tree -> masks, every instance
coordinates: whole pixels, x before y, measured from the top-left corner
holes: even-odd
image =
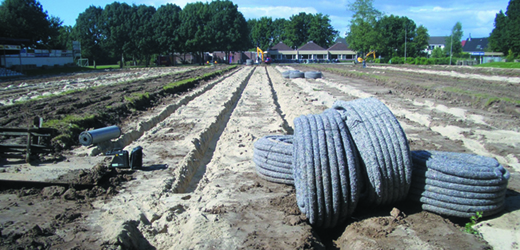
[[[58,34],[55,36],[50,39],[48,48],[65,50],[72,49],[73,33],[73,27],[71,26],[66,25],[64,26],[60,26],[58,29]]]
[[[441,58],[446,57],[446,55],[443,49],[439,47],[437,47],[433,49],[431,56],[433,58]]]
[[[227,0],[221,1],[222,0],[211,1],[207,7],[210,14],[211,18],[205,27],[205,29],[207,36],[211,37],[213,46],[207,49],[210,51],[224,51],[228,52],[233,50],[237,51],[245,49],[248,44],[247,40],[249,33],[248,27],[244,17],[238,10],[238,6]]]
[[[255,19],[251,20],[251,38],[253,45],[259,47],[263,50],[267,50],[270,46],[271,42],[274,37],[274,28],[273,21],[271,17],[263,17],[259,19]]]
[[[291,47],[299,47],[311,41],[323,47],[328,47],[333,44],[339,31],[334,30],[330,23],[330,19],[328,15],[318,14],[308,14],[303,12],[296,15],[291,16],[284,26],[284,43]]]
[[[511,50],[514,56],[520,56],[520,0],[510,0],[507,9],[506,13],[507,19],[506,34],[507,38],[509,50]]]
[[[44,47],[51,37],[57,35],[57,29],[61,24],[61,22],[57,23],[58,19],[53,19],[49,18],[46,11],[44,11],[42,6],[37,0],[4,0],[0,6],[0,28],[1,26],[0,37],[30,39],[26,46],[35,47]]]
[[[180,40],[179,33],[178,29],[181,24],[181,8],[174,4],[167,4],[159,7],[156,12],[153,16],[152,19],[154,34],[154,40],[158,42],[158,53],[165,53],[174,54],[175,51],[179,51],[183,50],[183,44]]]
[[[103,34],[106,38],[106,45],[109,50],[114,53],[114,56],[121,56],[120,67],[122,68],[124,64],[124,55],[131,52],[133,47],[130,30],[131,31],[132,22],[130,18],[132,15],[132,7],[125,3],[114,2],[114,3],[107,5],[103,11],[102,16],[102,20]]]
[[[104,50],[104,43],[106,37],[103,32],[102,21],[102,15],[103,9],[100,7],[91,6],[84,11],[85,12],[79,14],[78,18],[76,19],[76,23],[73,29],[73,33],[75,38],[81,43],[81,52],[83,57],[90,58],[92,61],[95,68],[96,66],[96,61],[100,58],[106,53]]]
[[[416,52],[416,56],[426,56],[426,51],[424,51],[428,48],[430,35],[429,36],[427,28],[422,25],[420,25],[416,30],[416,34],[414,39],[413,42],[415,45]]]
[[[381,12],[374,8],[372,4],[373,0],[356,0],[356,1],[348,5],[348,10],[354,13],[350,21],[349,30],[346,38],[350,48],[365,53],[376,48],[377,47],[378,37],[377,22],[382,16]]]
[[[509,43],[507,28],[507,18],[505,14],[501,11],[500,12],[496,14],[494,25],[495,28],[493,30],[490,35],[489,40],[489,48],[493,51],[497,51],[502,52],[505,54],[507,54],[509,47],[508,43]]]
[[[330,23],[331,21],[328,15],[324,15],[320,13],[312,16],[309,27],[308,36],[309,34],[308,40],[312,41],[317,44],[325,48],[327,48],[334,44],[338,34],[338,31],[334,29]]]
[[[132,54],[134,61],[134,66],[136,62],[136,58],[144,57],[145,61],[145,65],[148,66],[150,61],[150,57],[152,53],[158,53],[158,44],[154,37],[154,25],[152,21],[154,15],[156,11],[155,7],[151,6],[141,5],[138,6],[134,5],[132,7],[131,23],[132,22],[130,34],[131,36],[131,49],[130,53]]]
[[[463,35],[462,26],[460,22],[458,22],[453,26],[452,30],[451,35],[446,38],[445,45],[445,53],[450,55],[450,57],[453,55],[459,56],[462,52],[462,47],[461,40]]]
[[[288,22],[289,21],[283,18],[278,18],[280,19],[275,19],[273,22],[273,32],[272,36],[273,40],[272,44],[275,45],[285,40],[286,38],[284,31],[286,26]]]
[[[300,47],[308,42],[308,33],[312,16],[313,15],[302,12],[297,15],[294,15],[290,17],[289,21],[285,27],[285,32],[286,38],[284,43],[290,47]]]
[[[374,45],[379,55],[390,58],[396,56],[404,56],[404,52],[405,30],[405,25],[407,18],[391,15],[382,17],[376,24],[376,28],[378,32],[378,38]]]
[[[193,3],[188,3],[184,8],[181,13],[181,18],[182,22],[179,28],[179,33],[181,41],[184,41],[184,45],[186,49],[186,51],[191,52],[198,53],[200,57],[199,64],[203,65],[203,52],[212,47],[212,41],[210,36],[206,32],[205,25],[211,20],[206,3],[198,2]]]

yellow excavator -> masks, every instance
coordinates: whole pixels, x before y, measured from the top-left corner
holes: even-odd
[[[268,53],[263,51],[258,47],[257,48],[257,55],[260,59],[261,56],[261,63],[262,63],[266,62],[264,63],[268,64],[272,61],[271,60],[268,55]],[[266,59],[264,61],[264,57],[265,55]]]
[[[357,59],[359,63],[361,63],[366,60],[367,56],[368,57],[371,55],[373,55],[373,58],[376,59],[376,55],[375,53],[377,52],[373,51],[370,51],[372,52],[367,53],[365,57],[366,58],[359,57],[357,58],[359,59]]]

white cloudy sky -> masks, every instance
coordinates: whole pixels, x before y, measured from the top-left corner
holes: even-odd
[[[467,38],[470,33],[473,38],[480,37],[488,37],[493,28],[495,15],[501,10],[506,11],[509,0],[438,0],[434,1],[412,0],[373,0],[374,7],[388,15],[406,16],[413,20],[419,25],[423,25],[428,29],[430,36],[440,36],[449,35],[451,29],[457,21],[461,21],[464,34],[463,38]],[[265,0],[261,1],[243,0],[233,0],[246,19],[257,18],[264,16],[269,16],[273,18],[287,18],[300,12],[313,13],[322,13],[330,16],[332,25],[343,37],[347,29],[352,13],[346,10],[348,3],[355,0]],[[49,15],[58,16],[63,20],[65,25],[73,25],[78,15],[91,5],[103,7],[107,4],[114,2],[114,0],[73,1],[67,0],[39,0],[45,10],[47,10]],[[144,4],[158,7],[166,3],[174,3],[182,8],[188,3],[197,1],[185,0],[118,0],[130,4]]]

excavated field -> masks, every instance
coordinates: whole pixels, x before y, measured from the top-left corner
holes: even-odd
[[[95,146],[83,147],[76,144],[69,150],[61,151],[63,159],[54,161],[42,161],[32,165],[0,158],[0,249],[334,249],[520,249],[520,103],[520,71],[478,69],[466,67],[401,67],[328,65],[302,65],[241,67],[176,94],[161,95],[144,108],[127,109],[124,115],[113,114],[113,123],[101,122],[105,126],[115,124],[121,126],[124,135],[112,142],[130,150],[138,145],[144,148],[143,169],[128,170],[106,168],[111,158],[97,154],[103,149]],[[390,206],[358,209],[347,222],[333,229],[323,230],[312,228],[297,207],[294,187],[265,181],[256,175],[253,160],[253,142],[264,136],[274,134],[293,134],[293,119],[301,115],[321,113],[336,100],[350,100],[374,96],[387,105],[398,119],[406,134],[412,150],[436,150],[473,153],[494,157],[511,172],[504,211],[498,215],[483,219],[475,227],[481,234],[473,235],[462,231],[467,220],[444,217],[421,210],[417,204],[406,201]],[[208,72],[194,67],[178,73],[176,68],[166,68],[159,72],[139,72],[155,76],[134,81],[121,80],[120,72],[107,72],[101,75],[81,75],[1,83],[2,102],[0,119],[2,126],[23,126],[35,115],[50,114],[44,119],[51,119],[72,113],[86,115],[125,100],[122,93],[113,98],[116,88],[128,94],[145,91],[152,93],[173,80],[197,76]],[[11,102],[37,90],[39,95],[61,88],[47,82],[80,82],[79,78],[96,82],[110,80],[124,83],[94,88],[50,99],[38,99],[18,105]],[[323,79],[284,79],[280,73],[290,69],[323,71]],[[61,185],[40,186],[19,180],[55,182]],[[26,86],[34,86],[27,92],[21,90]],[[18,186],[9,186],[7,179]],[[217,70],[206,66],[203,70]]]

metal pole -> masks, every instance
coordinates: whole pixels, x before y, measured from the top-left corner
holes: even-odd
[[[407,38],[407,28],[405,23],[405,44],[404,59],[404,64],[406,64],[406,56],[407,44],[407,40],[406,42]]]
[[[453,43],[452,45],[453,38],[452,40],[453,36],[453,31],[450,37],[450,66],[452,63],[452,48],[453,46],[452,47]]]

